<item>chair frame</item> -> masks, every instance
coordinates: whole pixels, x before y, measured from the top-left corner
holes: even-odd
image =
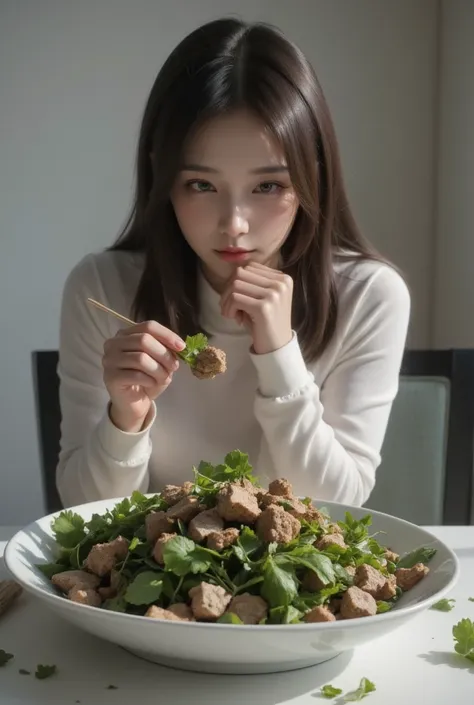
[[[474,518],[473,512],[474,406],[474,350],[464,349],[450,350],[410,350],[405,352],[401,372],[402,376],[448,377],[450,384],[450,393],[448,427],[445,467],[445,479],[443,513],[443,525],[470,525]]]

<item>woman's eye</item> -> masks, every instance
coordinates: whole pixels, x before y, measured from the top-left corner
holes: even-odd
[[[213,191],[214,189],[212,185],[209,182],[201,180],[194,180],[187,183],[188,187],[192,190],[198,192],[204,192]]]
[[[279,192],[283,188],[280,184],[273,182],[262,182],[256,189],[258,193],[267,194],[275,194]]]

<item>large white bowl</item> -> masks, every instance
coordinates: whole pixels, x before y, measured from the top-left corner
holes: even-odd
[[[392,611],[371,617],[327,623],[295,625],[242,626],[219,624],[170,622],[113,612],[77,604],[58,595],[48,580],[35,568],[35,564],[54,561],[54,540],[50,526],[54,514],[36,521],[17,533],[6,546],[5,561],[8,569],[19,583],[57,614],[80,628],[108,641],[118,644],[139,656],[164,665],[200,672],[246,674],[288,671],[321,663],[339,654],[391,632],[425,610],[452,589],[458,578],[459,566],[456,556],[447,546],[431,534],[415,525],[385,514],[330,502],[324,502],[333,520],[343,520],[345,511],[349,510],[357,520],[368,513],[373,517],[372,529],[386,533],[380,541],[402,555],[422,545],[437,548],[437,554],[431,562],[429,574],[414,588],[403,596]],[[87,520],[95,513],[103,513],[120,500],[107,500],[82,505],[72,509]]]

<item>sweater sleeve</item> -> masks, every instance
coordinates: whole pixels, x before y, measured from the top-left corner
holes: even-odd
[[[263,431],[260,471],[265,475],[265,456],[277,477],[288,477],[298,495],[360,505],[367,500],[375,483],[375,471],[381,460],[380,452],[387,426],[392,404],[398,390],[400,368],[406,340],[410,309],[410,297],[405,283],[395,271],[383,266],[364,285],[355,303],[348,303],[342,333],[336,332],[332,367],[319,388],[305,364],[296,337],[285,347],[267,355],[252,355],[259,379],[259,390],[255,403],[255,413]]]
[[[93,255],[85,258],[71,272],[64,287],[61,312],[58,374],[60,379],[61,431],[60,455],[57,470],[57,483],[59,494],[65,506],[128,495],[135,489],[148,491],[148,463],[151,452],[150,431],[156,412],[155,406],[152,417],[144,430],[138,433],[124,433],[111,422],[108,412],[109,397],[102,378],[102,358],[104,341],[115,333],[106,314],[90,306],[86,300],[88,296],[107,302]]]

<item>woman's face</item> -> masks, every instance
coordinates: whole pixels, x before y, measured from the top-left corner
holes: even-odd
[[[215,290],[221,291],[237,266],[243,266],[252,261],[278,267],[278,254],[292,227],[298,208],[298,200],[292,185],[283,153],[259,121],[248,112],[240,111],[210,121],[201,128],[185,150],[183,163],[171,193],[171,200],[178,222],[186,240],[201,260],[205,275]]]

